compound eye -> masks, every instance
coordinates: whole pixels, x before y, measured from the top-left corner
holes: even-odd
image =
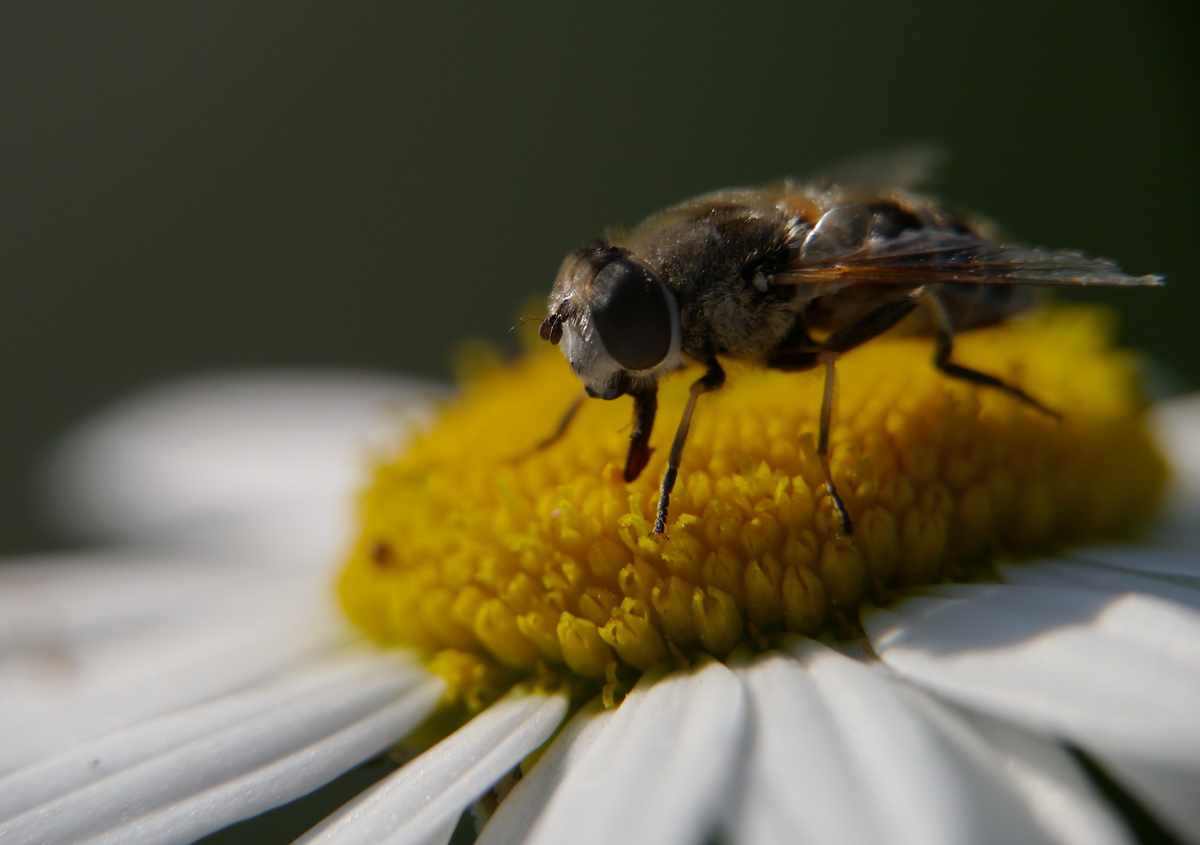
[[[662,281],[647,267],[639,262],[623,258],[614,260],[602,268],[595,276],[591,306],[592,322],[610,356],[623,368],[634,371],[651,369],[661,363],[670,352],[673,333],[674,310],[670,292]]]

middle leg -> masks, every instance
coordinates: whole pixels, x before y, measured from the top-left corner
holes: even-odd
[[[853,534],[853,522],[849,512],[835,485],[829,460],[829,445],[836,388],[836,362],[839,356],[871,340],[895,326],[920,304],[923,288],[918,288],[872,310],[858,320],[832,334],[821,342],[812,341],[799,324],[788,339],[794,341],[773,352],[767,363],[769,367],[790,371],[808,370],[820,365],[824,367],[824,383],[818,427],[817,452],[825,480],[826,489],[844,535],[849,536]]]

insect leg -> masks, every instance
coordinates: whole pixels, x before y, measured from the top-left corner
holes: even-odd
[[[841,525],[843,534],[852,535],[853,525],[849,512],[835,486],[828,456],[829,437],[832,419],[832,409],[835,391],[835,370],[836,354],[826,353],[821,355],[821,360],[824,365],[825,373],[823,392],[819,421],[817,452],[826,482],[826,489]]]
[[[869,312],[857,321],[833,333],[820,344],[821,351],[840,354],[851,350],[871,340],[895,326],[920,304],[923,288],[919,288],[913,291],[882,305]]]
[[[624,471],[625,482],[631,482],[637,478],[645,467],[653,450],[649,448],[648,443],[654,422],[657,408],[657,387],[653,384],[648,390],[633,393],[634,405],[634,418],[630,444]]]
[[[839,355],[863,344],[893,327],[916,308],[920,301],[920,288],[873,310],[854,323],[830,335],[822,344],[818,357],[825,370],[825,376],[818,431],[817,452],[826,482],[826,489],[841,524],[843,534],[850,536],[854,530],[849,512],[834,483],[828,454],[835,390],[835,363]]]
[[[676,481],[683,448],[697,400],[704,393],[719,389],[725,382],[725,373],[715,358],[708,361],[706,373],[691,385],[689,398],[684,410],[673,441],[660,487],[660,493],[653,533],[661,535],[665,533],[665,527],[670,494]]]
[[[1061,415],[1043,404],[1019,388],[991,375],[949,361],[953,350],[954,329],[948,311],[934,290],[928,290],[925,295],[934,317],[935,350],[934,363],[937,369],[948,376],[976,384],[1000,390],[1054,419],[1061,419]]]
[[[787,372],[805,371],[815,368],[818,364],[819,345],[810,337],[802,320],[798,318],[778,345],[769,354],[765,363],[767,367]]]
[[[588,397],[582,391],[571,403],[561,418],[556,428],[552,433],[536,443],[526,454],[533,454],[547,448],[555,443],[564,436],[570,424],[582,405],[584,399]]]

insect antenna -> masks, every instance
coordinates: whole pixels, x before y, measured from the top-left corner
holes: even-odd
[[[538,322],[545,319],[537,316],[524,316],[519,319],[517,323],[510,327],[508,331],[511,332],[516,330],[531,322]]]

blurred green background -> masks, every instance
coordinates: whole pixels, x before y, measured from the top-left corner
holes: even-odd
[[[476,335],[511,345],[506,329],[528,297],[545,295],[564,252],[611,224],[628,223],[695,192],[807,172],[850,154],[918,141],[938,143],[951,155],[935,189],[946,198],[999,220],[1017,240],[1114,257],[1130,272],[1165,274],[1171,286],[1159,291],[1085,292],[1085,298],[1120,306],[1127,340],[1149,350],[1182,389],[1200,384],[1199,299],[1193,263],[1200,224],[1200,156],[1194,39],[1168,2],[845,3],[465,4],[113,0],[102,3],[5,3],[0,6],[0,391],[0,551],[35,550],[53,542],[35,518],[30,489],[38,457],[68,425],[118,396],[157,380],[199,371],[265,365],[334,365],[442,375],[458,341]]]

